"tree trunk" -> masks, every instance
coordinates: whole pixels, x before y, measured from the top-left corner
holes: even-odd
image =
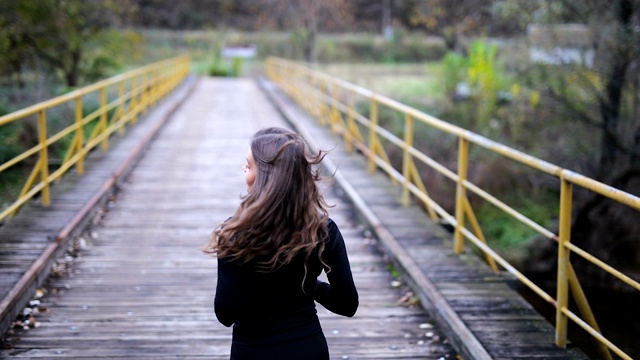
[[[638,125],[635,132],[633,144],[631,151],[630,160],[629,164],[632,169],[636,170],[640,170],[640,118],[634,120]]]
[[[305,50],[304,48],[306,61],[311,64],[316,64],[316,47],[317,29],[317,25],[315,13],[311,12],[309,17],[306,21],[306,27]]]
[[[69,87],[73,87],[77,86],[78,82],[78,78],[77,73],[72,71],[67,71],[69,72],[65,72],[65,77],[66,85]]]
[[[623,46],[620,52],[611,55],[611,64],[610,71],[606,74],[604,95],[600,103],[600,110],[602,118],[602,127],[601,150],[598,175],[601,180],[607,183],[610,179],[616,164],[617,152],[616,138],[617,134],[623,90],[625,82],[625,78],[630,61],[631,49],[627,46]],[[631,20],[634,10],[630,0],[620,0],[617,5],[617,19],[620,27],[616,35],[618,44],[624,44],[631,35]]]
[[[600,51],[604,54],[603,65],[605,61],[609,65],[602,73],[603,88],[599,103],[600,109],[602,134],[597,179],[625,192],[637,195],[640,188],[640,126],[639,119],[630,119],[636,122],[635,133],[619,134],[619,127],[625,82],[627,74],[635,70],[630,66],[637,56],[635,46],[629,42],[634,39],[633,18],[638,11],[632,0],[617,0],[612,5],[615,17],[615,25],[611,25],[611,37],[606,39],[609,46],[605,45]],[[573,243],[584,250],[633,277],[638,278],[638,260],[640,253],[637,243],[637,235],[640,231],[637,211],[630,207],[611,201],[607,197],[587,191],[576,191],[574,198],[576,203],[571,233]],[[625,286],[583,258],[576,258],[574,264],[576,270],[581,278],[587,279],[587,285],[612,288]],[[622,158],[623,153],[629,157]]]
[[[455,25],[445,26],[442,31],[441,35],[445,43],[445,45],[449,51],[456,51],[460,50],[459,47],[457,30]]]
[[[607,85],[606,98],[601,101],[600,108],[602,119],[601,131],[602,130],[600,161],[598,173],[598,177],[605,182],[609,182],[610,176],[615,168],[617,149],[615,137],[617,132],[620,101],[620,85],[615,83],[609,82]]]
[[[630,167],[635,170],[640,171],[640,75],[638,71],[640,67],[640,61],[635,60],[631,66],[630,73],[633,74],[633,85],[632,89],[633,97],[632,122],[635,126],[635,130],[634,137],[630,153],[629,164]]]
[[[79,70],[81,58],[81,52],[78,50],[74,50],[71,55],[71,63],[68,69],[64,69],[67,86],[71,87],[75,87],[78,85],[79,75]]]

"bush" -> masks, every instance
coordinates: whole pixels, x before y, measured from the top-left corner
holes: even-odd
[[[231,76],[232,71],[227,67],[222,65],[222,64],[215,63],[210,67],[208,72],[209,76],[220,77],[227,77]]]
[[[0,139],[3,139],[0,143],[0,165],[12,159],[18,155],[22,152],[22,147],[20,143],[20,136],[21,128],[18,123],[14,122],[0,127]],[[0,114],[1,117],[1,111]]]
[[[465,79],[468,67],[468,60],[463,56],[454,52],[447,53],[442,62],[443,68],[443,82],[445,91],[448,95],[452,95],[455,93],[457,85]]]
[[[234,58],[232,61],[233,67],[232,65],[233,71],[233,76],[237,77],[241,76],[244,60],[243,58]]]
[[[211,51],[221,48],[222,43],[255,44],[257,48],[257,60],[261,60],[269,56],[275,56],[304,61],[303,54],[298,37],[284,32],[261,32],[203,31],[175,32],[155,30],[140,30],[139,35],[142,40],[144,57],[140,64],[144,64],[188,51],[191,53],[193,63],[203,61],[209,64]],[[336,35],[320,33],[316,38],[316,52],[317,60],[322,63],[353,62],[376,62],[411,63],[441,60],[446,52],[445,43],[439,38],[427,36],[423,33],[399,32],[393,41],[384,41],[380,35],[361,33]],[[224,74],[225,72],[214,71],[214,73]],[[212,66],[206,65],[207,70]]]

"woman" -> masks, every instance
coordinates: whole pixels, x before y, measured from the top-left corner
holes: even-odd
[[[233,216],[215,230],[206,252],[216,254],[218,261],[218,280],[215,298],[215,312],[218,319],[225,326],[234,325],[230,359],[329,359],[328,347],[317,316],[314,300],[332,312],[349,317],[354,315],[358,306],[358,296],[353,280],[343,238],[337,226],[328,216],[325,202],[316,185],[319,175],[312,167],[322,160],[323,154],[313,155],[309,153],[303,140],[298,134],[279,128],[269,128],[258,132],[252,137],[246,163],[243,168],[248,192]],[[327,273],[329,284],[316,279],[323,269]]]

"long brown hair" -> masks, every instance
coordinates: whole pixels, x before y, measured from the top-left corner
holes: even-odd
[[[257,266],[259,270],[269,272],[289,263],[299,255],[303,255],[305,264],[311,255],[316,254],[321,262],[325,263],[321,257],[327,232],[328,206],[318,189],[316,183],[319,179],[319,172],[312,166],[320,163],[326,153],[311,154],[301,136],[285,129],[277,128],[268,128],[255,133],[251,140],[250,147],[257,169],[257,174],[254,182],[233,216],[215,229],[210,242],[204,251],[222,258],[226,258],[243,263],[258,259]]]

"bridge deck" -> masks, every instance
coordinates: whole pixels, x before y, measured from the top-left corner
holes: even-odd
[[[281,125],[281,119],[254,83],[248,80],[223,80],[201,79],[192,94],[162,130],[127,178],[122,178],[119,192],[108,200],[104,212],[86,217],[95,221],[76,243],[79,255],[64,267],[55,267],[61,274],[46,281],[47,294],[39,300],[42,313],[35,315],[40,327],[29,330],[13,329],[4,336],[6,350],[0,350],[1,358],[215,358],[228,358],[231,331],[215,321],[212,308],[216,275],[215,260],[200,253],[199,247],[206,243],[213,227],[228,216],[237,205],[244,186],[241,170],[250,134],[262,126]],[[336,316],[319,307],[319,314],[334,359],[453,359],[456,354],[440,329],[422,308],[397,302],[409,291],[406,285],[395,288],[383,257],[363,234],[362,228],[352,219],[353,208],[327,186],[324,191],[329,202],[338,205],[330,211],[345,236],[357,286],[361,296],[361,306],[353,320]],[[33,261],[41,250],[21,251],[23,234],[32,234],[41,244],[46,236],[56,237],[67,223],[75,221],[75,215],[127,156],[107,161],[101,154],[88,171],[100,170],[101,176],[88,174],[75,180],[82,190],[66,191],[65,179],[56,190],[53,209],[45,210],[36,205],[29,207],[14,220],[0,229],[3,246],[12,246],[15,252],[2,251],[0,258],[7,269],[18,258]],[[128,154],[135,145],[122,141],[114,153]],[[140,127],[143,134],[154,128],[152,115]],[[144,135],[126,139],[146,139]]]

